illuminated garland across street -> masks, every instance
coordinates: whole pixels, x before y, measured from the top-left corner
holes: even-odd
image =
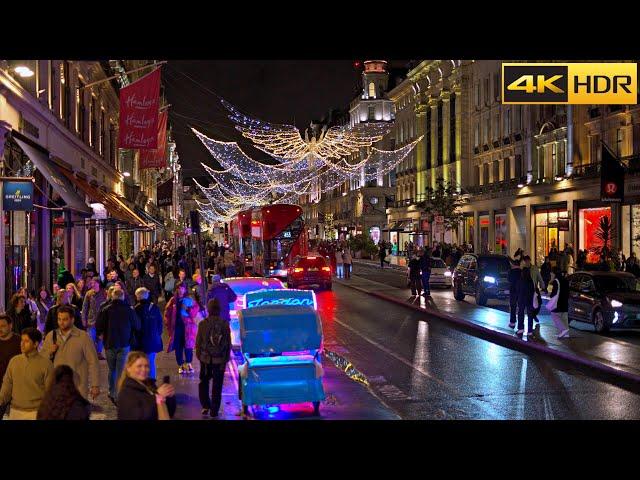
[[[206,187],[196,182],[197,187],[202,191],[209,203],[197,202],[198,209],[208,223],[228,222],[239,212],[253,207],[277,203],[296,203],[300,195],[311,195],[314,199],[354,178],[364,182],[380,179],[391,171],[408,156],[423,136],[396,150],[383,150],[373,147],[393,126],[388,122],[365,122],[352,127],[338,127],[324,128],[318,137],[309,139],[308,133],[302,138],[297,128],[291,125],[272,124],[248,117],[223,100],[223,104],[231,113],[230,117],[240,132],[254,143],[255,147],[270,155],[276,163],[268,164],[253,159],[243,152],[236,142],[223,142],[212,139],[196,130],[192,130],[223,169],[216,170],[203,163],[204,168],[213,180],[212,186]]]

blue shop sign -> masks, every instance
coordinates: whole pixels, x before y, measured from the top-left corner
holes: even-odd
[[[3,211],[33,211],[33,183],[30,181],[3,181]]]

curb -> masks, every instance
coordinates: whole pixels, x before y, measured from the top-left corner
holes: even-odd
[[[454,324],[464,330],[471,331],[475,336],[491,340],[495,343],[508,348],[529,353],[545,354],[563,362],[579,367],[591,377],[600,377],[613,384],[636,392],[640,391],[640,375],[638,375],[608,366],[602,363],[546,347],[536,342],[524,341],[513,335],[496,331],[445,313],[419,307],[391,296],[376,292],[372,292],[360,287],[339,282],[340,284],[364,293],[420,312],[427,315],[431,315]]]

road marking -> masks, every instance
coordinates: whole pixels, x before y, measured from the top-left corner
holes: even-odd
[[[517,410],[517,419],[524,419],[525,396],[526,382],[526,374],[528,362],[526,358],[522,357],[522,362],[520,378],[519,392]]]
[[[434,376],[420,367],[414,365],[409,361],[370,338],[340,320],[336,317],[334,317],[335,322],[362,338],[366,341],[407,366],[412,369],[417,371],[445,388],[456,395],[461,396],[455,389],[442,380]]]

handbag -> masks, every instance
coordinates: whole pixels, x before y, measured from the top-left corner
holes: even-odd
[[[551,297],[546,307],[548,311],[552,311],[557,307],[557,303],[560,295],[560,285],[559,281],[555,278],[554,282],[558,282],[558,287],[557,294],[553,297]]]

